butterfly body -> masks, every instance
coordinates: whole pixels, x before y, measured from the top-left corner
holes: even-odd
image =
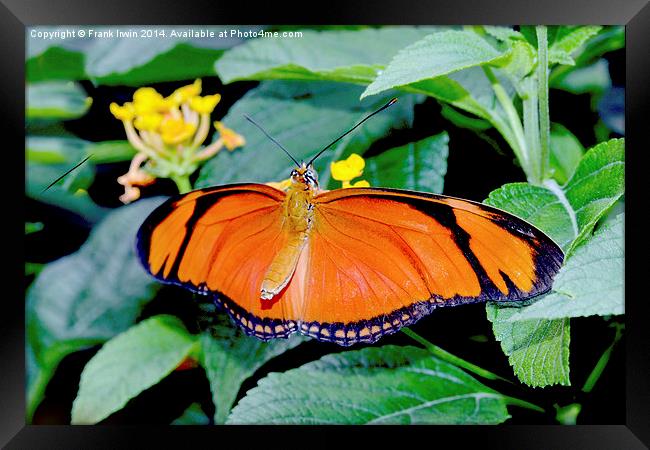
[[[262,283],[260,295],[261,300],[269,300],[279,293],[287,285],[294,273],[299,260],[300,255],[308,241],[314,218],[314,208],[313,199],[319,191],[316,173],[311,169],[303,165],[297,169],[292,171],[291,178],[291,184],[286,194],[283,207],[284,211],[284,221],[282,227],[289,237],[285,245],[274,258]]]
[[[149,216],[137,234],[138,253],[145,268],[158,279],[204,294],[212,294],[244,331],[261,339],[284,338],[295,332],[343,345],[374,341],[420,319],[439,307],[487,301],[519,302],[548,291],[564,257],[561,250],[551,239],[528,223],[506,212],[474,202],[435,194],[380,188],[355,188],[321,191],[314,168],[302,165],[291,173],[291,184],[285,192],[263,184],[236,184],[203,189],[169,199]]]

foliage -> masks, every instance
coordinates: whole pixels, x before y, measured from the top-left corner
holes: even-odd
[[[336,424],[341,422],[351,424],[473,424],[501,423],[507,419],[506,398],[478,382],[457,367],[440,360],[420,348],[387,346],[328,355],[319,360],[280,374],[272,374],[260,380],[257,387],[248,392],[229,416],[228,423],[239,424]]]
[[[447,133],[442,133],[414,142],[388,150],[374,157],[369,157],[366,161],[365,177],[372,186],[378,186],[398,188],[437,193],[443,193],[444,178],[447,168],[448,144],[449,139]]]
[[[94,229],[88,240],[79,251],[46,265],[27,292],[26,307],[26,321],[28,341],[28,352],[34,355],[33,365],[29,364],[27,385],[28,393],[27,407],[29,416],[43,398],[45,386],[61,360],[68,354],[104,341],[125,330],[135,322],[144,304],[154,296],[157,286],[136,260],[133,242],[137,229],[146,216],[160,203],[160,199],[148,199],[133,205],[113,211]]]
[[[592,239],[578,247],[556,277],[552,292],[533,304],[516,312],[509,320],[514,321],[530,319],[551,319],[559,317],[582,317],[592,315],[618,315],[624,313],[623,294],[623,279],[622,275],[624,267],[623,232],[623,213],[595,232]]]
[[[228,414],[234,403],[241,384],[266,362],[276,356],[300,344],[306,339],[295,335],[287,340],[278,340],[267,344],[255,339],[246,338],[241,331],[233,327],[231,323],[223,320],[201,337],[201,363],[204,368],[212,389],[214,403],[216,410],[214,418],[215,424],[224,423]]]
[[[147,36],[146,27],[97,27],[93,29],[98,33],[105,31],[122,32],[135,31],[139,37],[121,38],[115,35],[111,38],[102,38],[89,36],[69,38],[61,41],[44,39],[33,39],[28,42],[26,66],[26,77],[28,82],[33,83],[54,80],[83,80],[88,79],[98,84],[122,84],[136,86],[154,82],[189,79],[215,74],[213,64],[222,54],[225,49],[243,41],[241,38],[227,36],[217,39],[213,39],[183,35],[182,32],[189,30],[176,28],[177,36],[172,35],[173,27],[158,27],[155,35]],[[204,27],[208,31],[219,33],[224,31],[224,27]],[[39,31],[56,31],[46,27],[39,27]]]
[[[315,80],[369,84],[388,61],[387,58],[403,47],[435,31],[432,27],[415,28],[411,27],[385,27],[380,29],[338,30],[319,32],[306,30],[302,39],[290,40],[278,40],[272,39],[252,41],[234,48],[216,63],[216,69],[223,82],[230,82],[238,80],[265,80],[274,79]],[[313,51],[318,47],[318,52]]]
[[[575,317],[576,310],[565,302],[574,302],[583,296],[583,308],[594,308],[603,315],[622,312],[622,290],[615,287],[622,285],[622,233],[615,237],[618,243],[611,243],[612,248],[601,248],[599,236],[588,241],[574,259],[574,249],[590,237],[595,224],[623,194],[623,140],[612,140],[598,145],[586,153],[568,183],[560,188],[554,180],[549,180],[545,188],[522,183],[507,185],[491,193],[486,203],[505,209],[529,221],[547,233],[565,250],[566,262],[555,280],[553,291],[528,307],[518,308],[500,308],[494,305],[487,305],[488,317],[493,323],[495,334],[520,379],[529,385],[540,386],[557,383],[569,384],[569,317]],[[599,278],[612,293],[603,299],[599,310],[593,303],[594,288],[593,277]],[[609,260],[606,267],[614,271],[589,273],[591,264]],[[598,248],[597,253],[586,249]],[[530,308],[538,313],[527,313]]]
[[[201,168],[195,187],[204,187],[222,183],[230,183],[247,181],[264,182],[286,178],[294,164],[288,157],[279,157],[274,144],[244,118],[242,114],[252,112],[252,118],[263,124],[267,132],[293,152],[294,157],[299,160],[311,157],[320,148],[314,148],[313,142],[327,143],[343,129],[351,127],[365,116],[369,110],[387,102],[391,95],[383,96],[377,100],[357,101],[362,89],[357,86],[327,82],[305,82],[267,81],[252,89],[237,102],[223,119],[224,124],[246,136],[246,144],[240,151],[219,153]],[[392,129],[406,127],[413,119],[413,105],[415,98],[408,96],[392,108],[361,126],[357,132],[343,139],[316,162],[320,183],[323,187],[330,186],[329,162],[341,159],[352,153],[361,153],[375,141]]]
[[[494,187],[484,203],[509,211],[539,227],[565,250],[565,261],[550,292],[521,307],[487,304],[487,318],[517,381],[512,385],[519,397],[527,398],[530,388],[583,382],[570,377],[571,322],[594,314],[615,321],[623,312],[624,138],[608,138],[624,134],[614,106],[617,93],[604,54],[624,47],[624,28],[593,26],[514,27],[490,26],[446,27],[388,27],[305,28],[301,39],[171,37],[172,27],[164,27],[165,39],[107,39],[29,40],[26,64],[27,87],[26,196],[82,216],[92,229],[87,241],[73,253],[42,265],[25,264],[34,278],[26,293],[28,387],[27,392],[28,421],[44,398],[47,386],[64,358],[83,349],[102,346],[85,366],[71,415],[72,423],[99,423],[130,404],[133,399],[188,363],[207,378],[216,412],[210,418],[198,403],[191,403],[174,424],[239,423],[501,423],[518,414],[512,407],[540,408],[497,391],[501,377],[449,353],[408,331],[426,349],[377,343],[370,347],[327,354],[314,361],[267,374],[267,365],[317,343],[298,337],[265,343],[244,335],[221,313],[210,311],[210,322],[198,331],[186,319],[163,313],[147,316],[142,309],[165,292],[138,263],[133,243],[137,228],[162,198],[145,198],[115,209],[98,205],[90,194],[102,168],[129,161],[137,153],[123,134],[110,141],[91,142],[74,134],[68,125],[84,118],[99,102],[86,93],[87,86],[136,86],[171,81],[186,84],[197,78],[218,77],[224,84],[255,80],[240,98],[227,99],[221,122],[246,138],[243,147],[211,156],[192,176],[193,188],[246,181],[267,182],[285,179],[293,164],[242,115],[249,114],[299,159],[307,159],[393,96],[398,102],[338,142],[315,163],[324,189],[341,187],[331,176],[330,163],[358,154],[365,158],[364,178],[372,185],[444,193],[447,169],[456,148],[453,136],[459,131],[474,133],[493,147],[506,149],[521,170],[521,181]],[[601,114],[592,131],[596,144],[581,140],[585,130],[571,130],[554,119],[548,90],[560,90],[571,96],[589,95],[591,111],[579,112]],[[417,115],[421,106],[438,102],[446,130],[429,126],[436,118]],[[559,423],[575,423],[581,404],[556,408]],[[49,184],[89,155],[89,160],[46,191]],[[592,388],[609,358],[608,352],[589,378]],[[25,223],[31,238],[49,228]],[[403,132],[423,122],[417,137]],[[258,385],[244,393],[242,387],[253,382]],[[208,27],[218,33],[225,27]]]
[[[85,367],[82,373],[78,394],[72,408],[71,424],[91,424],[96,423],[123,407],[127,401],[162,379],[178,366],[198,348],[197,341],[185,329],[177,317],[160,315],[152,317],[141,322],[107,342]]]

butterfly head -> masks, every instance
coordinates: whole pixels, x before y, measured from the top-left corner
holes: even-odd
[[[292,185],[296,188],[300,188],[306,190],[314,190],[318,188],[318,175],[317,173],[311,164],[306,164],[303,162],[297,168],[293,169],[291,173],[291,177]]]

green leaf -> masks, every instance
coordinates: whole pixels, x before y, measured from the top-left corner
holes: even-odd
[[[214,62],[222,55],[224,50],[242,41],[241,38],[227,36],[217,38],[195,37],[178,33],[187,32],[187,28],[157,28],[158,33],[164,33],[164,36],[129,38],[115,37],[97,40],[87,52],[86,69],[90,78],[98,83],[111,85],[120,84],[135,86],[155,82],[189,79],[215,75]],[[217,34],[224,31],[224,27],[213,27],[202,27]],[[123,32],[134,30],[140,32],[136,27],[110,27]],[[173,31],[177,31],[177,36],[172,36]]]
[[[121,85],[138,86],[160,82],[199,78],[216,75],[214,71],[214,63],[223,53],[223,49],[217,48],[202,48],[186,43],[178,43],[167,51],[163,51],[142,65],[128,69],[121,69],[125,72],[108,72],[112,68],[88,66],[91,76],[96,69],[100,73],[108,73],[104,76],[97,76],[95,80],[99,83],[109,85]],[[127,53],[135,54],[138,50],[131,50]],[[119,66],[114,68],[119,70]]]
[[[43,387],[51,377],[59,363],[67,354],[104,341],[132,325],[140,313],[142,306],[154,296],[158,285],[143,269],[136,257],[134,244],[136,231],[149,213],[162,202],[161,198],[141,200],[131,205],[121,207],[107,215],[105,219],[94,228],[87,242],[75,253],[48,264],[31,285],[26,296],[26,316],[28,343],[34,353],[36,366],[31,378],[45,384],[37,386],[29,382],[28,391],[33,393],[28,400],[28,411],[33,411],[42,398]]]
[[[525,41],[521,40],[516,40],[511,43],[511,49],[507,57],[503,58],[497,65],[500,69],[509,75],[515,86],[518,86],[519,82],[533,71],[536,63],[536,51],[534,47]]]
[[[86,153],[92,156],[92,161],[96,164],[114,163],[131,160],[136,153],[136,151],[128,141],[124,140],[113,140],[115,141],[88,142],[86,148]]]
[[[384,346],[327,355],[321,359],[283,373],[272,373],[259,381],[257,387],[249,391],[234,409],[228,419],[228,423],[237,424],[472,424],[494,424],[504,422],[508,417],[505,397],[480,383],[455,366],[433,357],[425,350],[411,347]]]
[[[158,315],[145,320],[107,342],[86,365],[82,373],[78,393],[73,403],[71,418],[71,424],[95,424],[124,407],[128,401],[166,377],[187,357],[195,350],[198,344],[195,337],[189,334],[179,319],[168,315]]]
[[[606,213],[598,222],[598,227],[602,227],[606,225],[611,223],[617,219],[619,215],[625,213],[625,195],[622,195],[617,201]]]
[[[625,26],[615,25],[617,26],[604,26],[599,33],[589,39],[585,44],[582,50],[575,57],[577,66],[582,66],[593,62],[602,55],[625,47]]]
[[[523,35],[519,32],[510,27],[502,26],[486,26],[488,25],[482,27],[486,33],[487,32],[490,35],[501,41],[516,40],[522,40],[524,39]]]
[[[554,319],[568,317],[581,317],[595,315],[619,315],[624,313],[623,289],[624,257],[623,228],[623,213],[601,229],[597,230],[593,237],[577,248],[559,272],[554,281],[552,292],[525,308],[513,308],[514,314],[510,315],[508,321],[520,321],[534,319]]]
[[[614,139],[601,143],[590,149],[583,158],[571,178],[563,189],[567,200],[574,212],[579,231],[568,253],[583,241],[585,237],[591,233],[596,223],[623,194],[625,189],[624,174],[624,139]]]
[[[26,353],[26,419],[29,423],[34,413],[45,396],[45,390],[59,363],[69,354],[82,349],[91,347],[103,341],[96,339],[71,339],[52,344],[47,350],[39,355],[39,360],[36,360],[36,356],[30,343],[27,344]]]
[[[190,405],[183,413],[181,416],[174,420],[171,424],[174,425],[210,425],[210,420],[203,410],[200,404],[195,402]]]
[[[377,156],[366,158],[366,165],[362,178],[370,182],[371,186],[384,187],[439,193],[443,192],[444,178],[447,168],[448,145],[449,139],[446,131],[419,141],[385,151]]]
[[[451,81],[462,87],[471,97],[478,107],[477,112],[466,108],[467,103],[467,99],[456,99],[452,104],[475,114],[481,117],[491,121],[494,125],[498,124],[498,118],[505,118],[505,114],[497,99],[493,88],[490,81],[481,67],[474,67],[450,74],[448,77]],[[503,71],[495,68],[494,74],[497,80],[504,90],[506,94],[511,98],[515,96],[516,90],[506,75],[501,72]],[[446,78],[444,77],[439,77],[430,82]],[[421,84],[416,83],[413,87]]]
[[[594,57],[602,55],[605,51],[610,51],[624,47],[624,27],[618,26],[613,27],[609,26],[605,27],[599,26],[547,26],[548,38],[548,44],[550,48],[554,47],[557,52],[561,52],[569,54],[579,49],[581,50],[576,56],[578,65],[588,62]],[[520,26],[520,32],[528,42],[536,48],[538,45],[536,33],[536,26]]]
[[[28,136],[26,144],[26,153],[28,165],[27,176],[28,180],[27,191],[28,195],[40,193],[47,186],[87,156],[87,141],[72,137],[52,137]],[[86,189],[92,182],[94,178],[94,167],[93,162],[89,160],[69,174],[57,185],[72,193],[80,189]]]
[[[571,55],[575,51],[579,49],[587,40],[598,33],[602,28],[602,26],[560,26],[557,30],[554,40],[550,43],[548,64],[558,63],[563,64],[574,65],[575,62]]]
[[[509,183],[490,193],[488,199],[483,203],[503,209],[535,225],[543,231],[565,250],[575,237],[572,221],[564,205],[553,192],[546,188],[525,183]]]
[[[569,319],[510,322],[509,318],[516,312],[515,308],[506,308],[487,303],[486,307],[487,317],[493,324],[493,331],[496,339],[501,342],[501,346],[516,376],[523,382],[531,386],[540,387],[555,384],[569,385],[569,352],[570,330]],[[570,245],[575,235],[572,221],[563,204],[553,192],[547,189],[525,183],[515,183],[506,185],[490,194],[489,198],[483,203],[504,209],[537,226],[564,248]]]
[[[122,162],[132,159],[136,152],[130,143],[125,140],[119,140],[95,142],[82,140],[75,137],[37,136],[29,136],[27,143],[27,158],[29,163],[44,164],[71,164],[88,156],[92,156],[84,165],[91,167],[96,164]]]
[[[67,80],[91,79],[95,84],[126,85],[133,86],[163,81],[174,81],[215,75],[214,64],[225,49],[243,41],[241,37],[231,36],[230,30],[222,26],[200,27],[204,30],[215,33],[215,37],[196,35],[196,28],[182,27],[157,27],[155,31],[148,27],[101,27],[92,27],[93,32],[113,33],[104,37],[94,37],[89,34],[83,37],[67,37],[63,40],[31,37],[31,28],[28,32],[27,80],[31,82],[60,79]],[[37,27],[35,31],[61,31],[50,27]],[[133,31],[137,36],[117,35]],[[260,26],[250,26],[250,30],[259,30]],[[147,30],[152,30],[152,35],[146,35]]]
[[[276,38],[252,39],[226,53],[216,64],[216,70],[223,82],[228,83],[238,80],[252,79],[257,80],[282,79],[321,80],[367,84],[374,80],[378,72],[385,67],[392,55],[402,48],[420,39],[436,29],[432,27],[384,27],[377,29],[370,28],[350,31],[302,31],[303,35],[300,39],[286,39]]]
[[[541,319],[511,322],[510,318],[516,313],[516,308],[507,308],[488,304],[486,308],[488,319],[492,322],[494,335],[500,342],[502,349],[507,356],[515,374],[519,380],[530,386],[537,387],[542,387],[555,384],[570,385],[569,368],[570,319],[545,320]]]
[[[275,357],[295,347],[307,339],[301,336],[294,335],[288,339],[276,339],[267,343],[246,335],[224,317],[220,316],[222,320],[201,338],[201,364],[204,368],[211,387],[215,410],[214,423],[219,424],[224,423],[234,403],[242,383],[266,362]]]
[[[551,180],[545,181],[545,187],[529,185],[525,183],[508,184],[492,192],[485,203],[507,210],[534,224],[544,231],[560,245],[568,254],[589,235],[598,221],[624,193],[624,139],[613,139],[597,145],[586,152],[567,184],[561,187]]]
[[[538,46],[536,30],[535,26],[526,25],[524,26],[520,26],[520,32],[522,36],[524,36],[525,40],[531,44],[536,50]],[[548,35],[548,44],[552,43],[552,38],[554,38],[555,28],[557,27],[551,27],[547,27]]]
[[[84,66],[84,56],[82,52],[57,46],[40,49],[42,51],[29,56],[26,62],[26,81],[30,83],[53,80],[80,80],[87,79]]]
[[[243,113],[250,115],[299,160],[309,160],[322,148],[353,126],[370,112],[388,101],[389,95],[360,102],[358,98],[362,88],[348,84],[321,82],[293,82],[269,81],[250,91],[231,108],[222,122],[246,138],[245,147],[230,152],[224,149],[201,168],[195,187],[202,187],[235,182],[261,182],[278,181],[288,178],[293,164],[290,159],[255,127],[244,118]],[[327,186],[329,181],[329,161],[339,159],[353,152],[362,153],[377,139],[384,136],[391,129],[408,125],[412,120],[414,96],[403,95],[397,103],[360,127],[321,156],[315,163],[320,176],[321,186]]]
[[[66,82],[50,81],[52,82],[32,83],[28,84],[27,91],[26,120],[67,120],[77,118],[82,116],[86,113],[92,102],[92,99],[86,95],[86,93],[80,85],[70,81]]]
[[[599,94],[603,86],[609,82],[609,72],[606,73],[605,61],[600,57],[605,53],[620,49],[625,46],[625,29],[621,26],[606,26],[597,34],[593,36],[575,54],[575,66],[557,65],[552,68],[549,78],[549,86],[554,87],[563,84],[565,78],[568,78],[565,86],[559,88],[566,89],[570,92],[580,92],[587,89],[599,89],[593,93]],[[571,73],[575,71],[579,73],[574,77]]]
[[[576,68],[561,75],[550,78],[550,87],[563,90],[575,94],[582,94],[586,93],[597,94],[601,94],[611,87],[611,81],[608,62],[604,59],[600,59],[591,65]]]
[[[426,95],[475,115],[487,121],[501,133],[506,141],[513,147],[517,145],[515,137],[508,123],[507,116],[497,98],[494,90],[482,67],[472,67],[451,74],[421,81],[399,88],[403,91]],[[515,88],[504,73],[497,69],[494,74],[507,95],[511,98],[515,95]]]
[[[458,127],[468,129],[478,133],[486,130],[492,128],[492,126],[489,122],[485,120],[467,116],[458,111],[454,108],[442,102],[441,115]]]
[[[60,181],[45,191],[44,189],[80,162],[85,158],[87,149],[86,141],[77,138],[65,137],[41,137],[29,136],[26,142],[26,153],[27,159],[25,192],[27,196],[36,200],[70,210],[80,215],[90,222],[95,222],[99,220],[107,213],[108,209],[97,206],[88,195],[87,190],[94,180],[95,170],[93,162],[89,160],[68,174]]]
[[[361,98],[394,88],[458,71],[464,69],[489,63],[495,63],[505,55],[491,46],[477,34],[472,32],[451,30],[442,32],[433,33],[401,50],[392,60],[386,68],[367,88]]]
[[[568,183],[562,189],[556,183],[546,182],[548,188],[519,183],[506,185],[490,194],[485,203],[508,211],[536,225],[564,248],[569,265],[572,252],[592,231],[595,224],[624,193],[623,165],[624,141],[620,139],[599,144],[586,153]],[[488,317],[493,323],[493,330],[519,379],[530,386],[543,386],[556,383],[569,384],[569,319],[530,319],[515,321],[514,317],[532,306],[520,308],[508,308],[487,304]]]
[[[34,199],[73,211],[93,223],[104,217],[109,210],[98,206],[88,195],[87,190],[94,180],[95,164],[128,161],[135,155],[135,151],[128,141],[115,141],[93,142],[82,140],[75,137],[39,136],[28,136],[26,152],[27,160],[26,194]],[[45,191],[44,189],[87,157],[92,157]]]
[[[550,165],[553,177],[559,184],[565,184],[573,173],[582,158],[584,154],[584,148],[576,137],[565,127],[560,124],[552,123],[550,133]]]

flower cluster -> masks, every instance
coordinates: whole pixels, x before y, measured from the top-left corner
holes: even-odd
[[[126,174],[118,178],[118,182],[124,186],[125,192],[119,199],[124,203],[129,203],[140,197],[139,187],[151,184],[157,178],[170,178],[176,183],[181,193],[191,190],[189,176],[198,168],[199,164],[217,154],[224,146],[230,151],[245,144],[244,138],[218,121],[213,123],[220,137],[207,146],[202,146],[210,131],[210,115],[220,100],[220,94],[200,96],[202,88],[201,80],[197,79],[194,83],[177,89],[169,97],[164,97],[153,88],[145,87],[137,89],[133,96],[133,101],[120,105],[111,102],[110,110],[114,117],[122,121],[129,141],[137,151]]]
[[[361,176],[365,167],[365,160],[359,155],[353,152],[347,159],[334,162],[331,163],[331,174],[333,179],[342,182],[342,188],[359,187],[369,187],[370,185],[368,181],[364,180],[359,180],[354,183],[350,183],[353,179]]]

